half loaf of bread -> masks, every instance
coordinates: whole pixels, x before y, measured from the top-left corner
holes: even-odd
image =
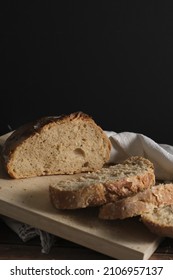
[[[156,185],[149,189],[149,188],[130,197],[125,198],[118,201],[114,203],[108,203],[100,207],[99,214],[99,218],[102,219],[108,219],[112,220],[115,219],[122,219],[129,218],[134,216],[143,215],[144,213],[148,213],[152,212],[155,207],[158,207],[162,205],[168,205],[173,203],[173,183],[168,183],[170,184],[160,184]]]
[[[146,189],[150,187],[155,184],[155,177],[153,165],[149,160],[142,157],[134,156],[126,160],[122,163],[107,167],[108,168],[104,167],[98,171],[85,174],[77,178],[58,182],[54,184],[49,186],[50,198],[53,205],[58,209],[69,209],[84,208],[90,206],[98,206],[111,201],[115,201],[123,197],[130,196],[138,192]]]
[[[104,164],[109,160],[111,148],[111,142],[100,126],[98,126],[92,118],[82,112],[76,112],[69,115],[63,115],[59,117],[44,117],[33,122],[24,125],[14,131],[5,142],[2,152],[5,167],[9,175],[14,178],[23,178],[46,175],[59,174],[70,174],[90,171],[94,171],[103,167]]]
[[[141,217],[141,221],[146,225],[151,232],[160,236],[173,238],[173,204],[171,205],[169,205],[157,207],[153,208],[152,210],[147,213],[143,214]]]

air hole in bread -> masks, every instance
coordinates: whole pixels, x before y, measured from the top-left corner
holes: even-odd
[[[83,149],[79,148],[76,148],[74,151],[75,154],[80,156],[85,157],[85,153]]]
[[[89,164],[90,163],[86,162],[83,164],[83,167],[87,167]]]

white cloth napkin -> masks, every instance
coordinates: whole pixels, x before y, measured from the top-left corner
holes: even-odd
[[[127,157],[136,155],[138,156],[142,156],[149,159],[154,164],[156,179],[161,180],[173,180],[173,146],[165,144],[158,144],[153,140],[146,136],[142,134],[130,132],[124,132],[118,133],[110,131],[105,131],[110,139],[112,144],[112,148],[111,153],[110,162],[113,163],[119,162],[127,158]]]
[[[154,141],[148,137],[142,134],[130,132],[124,132],[118,133],[111,131],[105,131],[111,141],[112,145],[110,163],[117,163],[122,161],[126,159],[131,156],[142,156],[148,159],[153,162],[155,170],[156,179],[161,180],[173,180],[173,147],[169,145],[165,144],[159,144]],[[54,245],[55,236],[46,232],[40,230],[33,227],[5,217],[3,217],[4,222],[14,231],[16,232],[21,239],[25,242],[37,236],[40,236],[41,246],[41,251],[44,253],[49,253],[53,243]]]

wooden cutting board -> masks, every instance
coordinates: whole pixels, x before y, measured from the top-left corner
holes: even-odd
[[[122,260],[141,259],[147,259],[151,256],[158,246],[161,240],[162,239],[153,234],[136,218],[127,219],[123,221],[122,220],[112,221],[103,221],[98,219],[98,208],[92,208],[76,210],[58,210],[53,207],[50,201],[48,189],[49,188],[49,184],[54,182],[78,175],[69,175],[47,176],[38,177],[27,179],[10,179],[0,163],[0,214],[7,216],[58,236],[94,250],[114,258]],[[0,137],[0,145],[2,146],[8,134]]]

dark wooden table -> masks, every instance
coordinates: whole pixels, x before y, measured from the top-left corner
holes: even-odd
[[[54,245],[48,254],[41,253],[41,248],[40,241],[39,237],[34,238],[31,240],[24,243],[0,218],[0,260],[13,260],[11,259],[20,260],[24,259],[27,260],[59,260],[78,260],[76,259],[85,260],[111,260],[112,258],[102,254],[89,249],[73,243],[58,237],[57,236]],[[151,257],[150,260],[173,260],[173,239],[165,238],[162,242],[159,247]]]

